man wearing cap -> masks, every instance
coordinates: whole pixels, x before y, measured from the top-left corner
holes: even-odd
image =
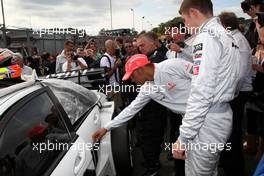
[[[192,63],[189,62],[182,59],[168,60],[162,62],[158,64],[154,64],[150,62],[146,56],[141,54],[138,54],[131,57],[127,62],[125,66],[126,73],[123,78],[123,80],[131,79],[138,84],[142,85],[139,93],[134,101],[127,107],[117,116],[105,126],[97,131],[93,136],[94,141],[100,140],[106,133],[114,128],[118,127],[132,118],[138,112],[149,102],[152,100],[166,107],[175,113],[181,114],[185,113],[186,102],[189,95],[191,82],[192,72]],[[151,174],[154,176],[158,175],[157,169]]]

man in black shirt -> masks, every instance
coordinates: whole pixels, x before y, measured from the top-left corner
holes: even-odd
[[[251,23],[250,21],[247,31],[245,32],[245,36],[249,43],[252,49],[256,47],[258,43],[259,38],[258,37],[258,32],[257,34],[256,26],[253,20],[252,21]],[[256,18],[256,14],[257,10],[250,0],[246,0],[241,3],[241,7],[244,13],[245,13],[251,17],[252,19]]]
[[[143,156],[145,161],[143,166],[146,167],[147,171],[143,176],[148,176],[152,175],[157,176],[159,168],[160,168],[159,157],[162,150],[163,136],[166,123],[166,117],[167,109],[163,106],[158,104],[153,100],[145,106],[141,111],[141,116],[138,120],[139,130],[140,141],[142,142],[142,148]],[[140,52],[148,56],[148,57],[152,63],[159,63],[167,59],[166,54],[167,50],[160,43],[156,34],[152,32],[147,32],[149,33],[144,33],[140,35],[137,39],[137,44]]]
[[[162,146],[164,133],[167,120],[167,109],[163,106],[153,101],[149,102],[141,111],[141,116],[138,120],[139,129],[139,133],[142,144],[142,150],[145,161],[143,165],[147,168],[147,172],[143,176],[157,176],[159,168],[160,168],[159,157],[162,150]],[[137,39],[137,45],[141,53],[147,55],[149,59],[152,63],[159,63],[167,59],[166,54],[168,50],[165,46],[160,43],[156,34],[152,32],[147,32],[141,34]],[[182,170],[184,171],[184,161],[181,161],[182,164],[177,164],[177,166],[181,165]],[[169,113],[173,118],[177,118],[177,114]],[[179,129],[180,123],[178,124],[173,124],[177,126],[172,128]]]

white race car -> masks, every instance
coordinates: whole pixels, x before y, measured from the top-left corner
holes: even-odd
[[[0,176],[39,176],[43,175],[62,176],[99,176],[130,175],[133,164],[128,130],[126,125],[110,132],[98,143],[93,143],[92,138],[92,134],[112,119],[114,109],[113,102],[107,101],[105,95],[85,88],[70,81],[55,79],[46,79],[48,80],[37,81],[33,80],[12,85],[4,81],[0,81]]]

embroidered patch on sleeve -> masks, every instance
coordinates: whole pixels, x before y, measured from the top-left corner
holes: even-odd
[[[193,65],[189,71],[190,74],[193,74]]]
[[[167,87],[169,91],[173,91],[176,90],[176,84],[174,83],[167,83]]]
[[[195,60],[194,63],[195,66],[197,66],[201,65],[201,60]]]
[[[202,51],[203,49],[203,43],[198,43],[200,44],[194,45],[194,48],[193,53],[196,53],[198,51]]]
[[[197,53],[194,55],[194,59],[201,59],[202,57],[202,53]]]
[[[193,75],[198,75],[199,73],[200,66],[194,66],[193,69]]]

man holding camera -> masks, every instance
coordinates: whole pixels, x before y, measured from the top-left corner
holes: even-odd
[[[107,74],[109,81],[109,86],[107,91],[107,95],[108,99],[113,100],[115,104],[115,112],[121,112],[122,107],[123,103],[121,95],[121,92],[115,90],[116,87],[120,86],[119,66],[121,65],[121,60],[118,56],[118,53],[116,53],[116,47],[117,49],[116,43],[112,40],[107,40],[105,43],[106,52],[102,57],[100,61],[100,67],[103,67],[107,69]]]
[[[65,50],[65,54],[66,58],[67,61],[62,65],[62,71],[64,72],[78,70],[84,69],[88,68],[86,63],[85,60],[77,55],[74,55],[73,51],[71,50]]]
[[[62,68],[63,64],[67,61],[66,56],[66,50],[73,50],[74,48],[74,42],[70,40],[67,40],[64,44],[64,49],[61,53],[61,54],[57,56],[56,61],[56,73],[58,73],[63,72]]]

